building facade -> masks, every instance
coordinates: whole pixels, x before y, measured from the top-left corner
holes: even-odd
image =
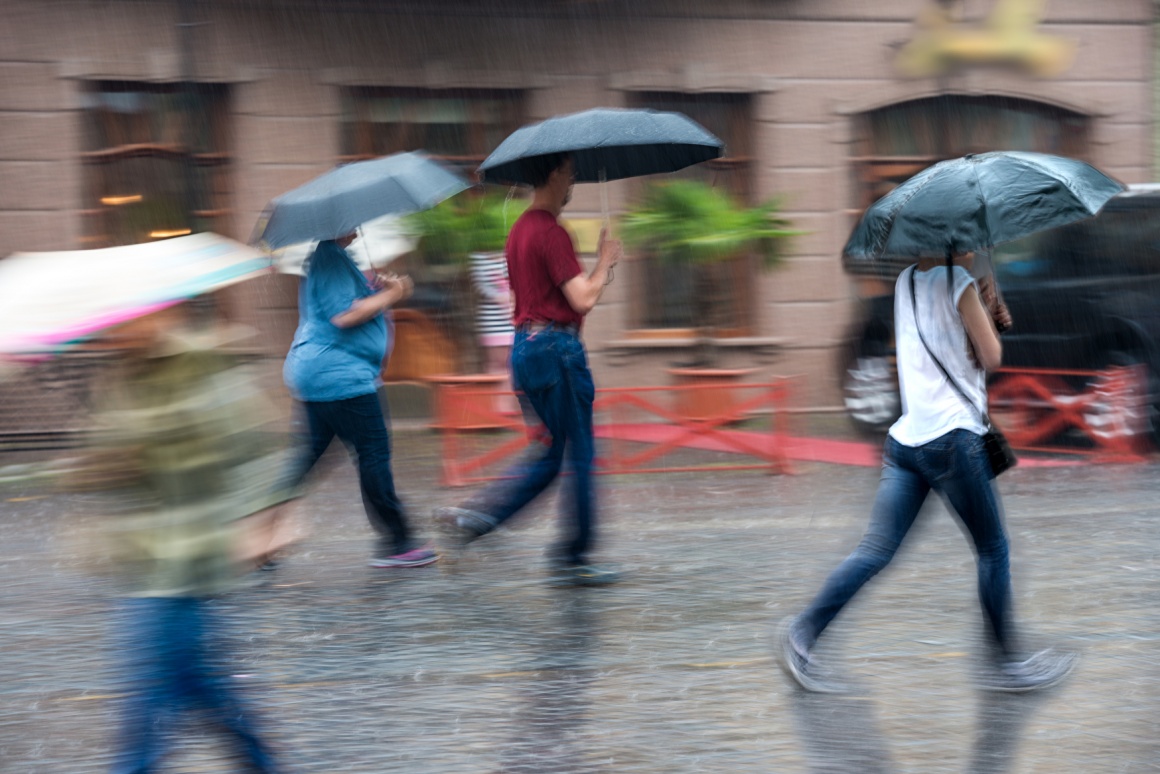
[[[396,2],[285,0],[6,0],[0,7],[0,253],[103,246],[208,229],[245,241],[268,200],[343,161],[421,147],[469,170],[519,124],[597,106],[640,106],[682,110],[719,135],[728,146],[725,158],[687,174],[711,181],[751,204],[778,196],[785,216],[800,230],[781,265],[769,271],[745,257],[721,268],[714,301],[727,311],[721,364],[758,367],[754,375],[806,374],[810,387],[802,402],[815,407],[839,405],[843,342],[866,288],[843,271],[840,250],[860,210],[899,181],[940,159],[990,149],[1040,150],[1084,158],[1129,184],[1153,179],[1154,8],[1150,0],[879,0],[549,0]],[[694,344],[690,278],[651,257],[630,255],[585,330],[600,385],[667,384],[667,368],[686,360]],[[271,354],[284,353],[295,323],[293,278],[270,277],[232,293],[233,314],[265,330]],[[598,186],[580,186],[566,214],[583,250],[592,251],[603,208]],[[641,194],[639,180],[606,185],[613,215]]]

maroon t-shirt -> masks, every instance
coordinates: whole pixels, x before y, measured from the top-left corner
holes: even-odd
[[[514,224],[507,239],[506,252],[510,284],[515,300],[513,321],[516,326],[532,322],[550,322],[581,325],[583,316],[571,308],[560,286],[583,272],[570,236],[553,215],[543,210],[529,209]]]

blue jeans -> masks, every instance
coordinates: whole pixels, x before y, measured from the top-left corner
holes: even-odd
[[[551,440],[544,452],[508,471],[513,480],[499,483],[482,495],[480,508],[497,526],[513,516],[545,490],[557,476],[567,455],[572,474],[570,531],[556,551],[556,558],[566,564],[585,565],[594,539],[594,500],[592,471],[594,458],[593,405],[595,390],[584,347],[577,336],[567,331],[550,328],[533,333],[516,331],[511,359],[514,383],[521,390],[550,435]]]
[[[122,612],[125,624],[123,657],[129,691],[123,702],[114,763],[111,770],[115,774],[143,774],[156,770],[167,752],[169,728],[183,709],[205,710],[211,723],[230,734],[238,760],[246,763],[245,771],[272,772],[277,771],[270,751],[257,736],[252,715],[224,677],[214,674],[210,664],[215,621],[204,599],[189,597],[125,599]]]
[[[1013,649],[1010,621],[1011,591],[1007,538],[1004,531],[999,500],[991,482],[989,463],[981,436],[966,430],[955,430],[918,447],[907,447],[890,438],[886,441],[883,470],[868,529],[857,548],[833,572],[801,618],[810,646],[856,592],[891,561],[932,488],[943,495],[969,532],[977,555],[978,591],[991,637],[1003,653],[1010,654]]]
[[[394,554],[406,552],[416,546],[410,534],[403,507],[396,493],[391,466],[390,436],[380,402],[375,393],[342,400],[303,403],[307,433],[297,433],[299,450],[286,479],[289,486],[297,486],[325,452],[336,435],[349,448],[357,465],[364,506],[370,524],[386,543],[384,552]]]

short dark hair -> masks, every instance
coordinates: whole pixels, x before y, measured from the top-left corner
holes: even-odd
[[[565,164],[570,159],[570,154],[561,152],[531,157],[523,161],[526,181],[535,188],[543,187],[548,181],[551,174]]]

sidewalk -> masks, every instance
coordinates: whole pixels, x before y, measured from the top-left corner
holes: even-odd
[[[236,594],[221,603],[234,628],[234,673],[265,711],[266,724],[292,772],[631,772],[665,774],[700,772],[1154,772],[1160,753],[1160,619],[1156,465],[1015,470],[1001,480],[1011,530],[1017,613],[1031,637],[1083,650],[1080,666],[1068,684],[1045,696],[993,697],[975,692],[970,679],[981,629],[970,548],[942,505],[933,500],[898,559],[835,624],[826,651],[864,693],[844,698],[805,696],[792,689],[772,660],[768,634],[781,615],[798,610],[860,533],[877,479],[876,469],[807,463],[796,477],[752,473],[602,477],[603,557],[624,564],[626,583],[609,589],[556,589],[543,584],[543,550],[556,530],[552,502],[540,504],[512,529],[479,542],[460,566],[389,572],[365,567],[370,543],[351,467],[336,458],[307,501],[312,532],[265,586]],[[88,495],[49,495],[10,483],[0,490],[5,538],[0,548],[5,594],[0,610],[0,754],[5,772],[103,772],[117,687],[107,647],[110,587],[80,571],[77,557],[62,553],[62,534],[95,506]],[[404,431],[395,438],[400,490],[423,527],[430,509],[464,495],[437,487],[438,447],[428,434]],[[227,772],[210,738],[195,733],[174,755],[173,772]]]

